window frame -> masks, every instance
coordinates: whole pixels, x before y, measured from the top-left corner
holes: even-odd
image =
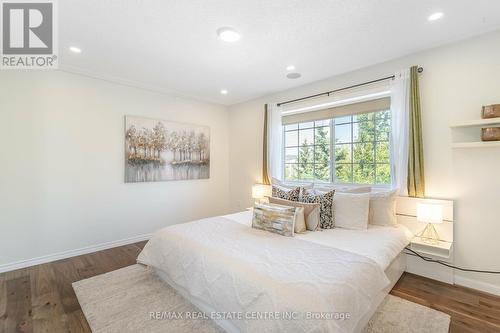
[[[287,182],[304,183],[309,183],[311,182],[325,184],[331,184],[332,176],[332,151],[333,147],[332,142],[332,127],[333,119],[324,119],[324,120],[311,121],[291,124],[286,125],[282,125],[283,128],[282,133],[282,140],[283,144],[282,151],[282,163],[281,174],[282,178]],[[306,179],[290,180],[286,180],[286,165],[299,165],[298,158],[299,160],[301,146],[300,141],[300,131],[311,129],[313,130],[313,143],[308,145],[308,146],[313,148],[312,153],[313,158],[314,162],[312,163],[313,167],[313,176],[315,173],[317,164],[315,160],[317,143],[316,145],[316,129],[325,127],[329,128],[330,134],[330,139],[329,148],[330,152],[329,171],[329,181],[325,181],[317,179]],[[289,148],[297,148],[297,162],[293,163],[286,163],[286,150]],[[286,146],[286,132],[297,132],[297,146]],[[313,123],[313,127],[300,128],[300,123],[309,123],[309,122]],[[316,121],[324,121],[328,120],[328,125],[316,126]],[[297,125],[297,128],[292,130],[286,130],[285,127],[290,125]]]
[[[282,178],[286,183],[297,184],[311,183],[329,185],[356,186],[369,186],[382,189],[390,188],[393,178],[392,162],[390,152],[389,153],[389,159],[388,163],[377,163],[377,144],[382,143],[388,143],[390,151],[392,145],[392,139],[389,132],[389,136],[387,140],[378,140],[376,125],[377,119],[375,114],[390,111],[390,109],[361,113],[358,115],[373,113],[373,120],[354,121],[353,117],[359,114],[353,114],[336,117],[350,117],[350,121],[340,124],[350,124],[351,130],[350,142],[342,143],[350,146],[351,154],[351,163],[336,163],[335,126],[336,128],[335,117],[322,120],[328,120],[329,126],[317,126],[313,120],[313,127],[314,143],[310,146],[313,146],[313,156],[315,156],[316,148],[315,140],[316,128],[325,127],[329,127],[330,133],[330,140],[329,144],[330,156],[329,166],[330,172],[330,177],[328,181],[316,179],[293,179],[295,180],[286,179],[286,164],[294,164],[299,165],[298,161],[295,163],[286,163],[286,151],[288,147],[286,145],[286,133],[294,131],[297,133],[298,146],[292,146],[300,149],[300,144],[299,133],[301,129],[299,125],[304,122],[282,125],[282,138],[283,142],[282,155],[282,163],[281,174]],[[362,122],[368,122],[370,121],[374,123],[373,140],[365,142],[373,144],[373,161],[374,169],[374,173],[373,177],[374,183],[354,183],[354,177],[354,161],[354,145],[364,141],[354,141],[354,124],[358,124]],[[336,172],[336,166],[339,164],[350,165],[352,182],[341,182],[337,181]],[[377,183],[377,165],[388,165],[390,170],[390,182],[387,184]],[[296,129],[286,131],[286,126],[297,125]],[[298,160],[300,152],[298,152],[297,158]]]

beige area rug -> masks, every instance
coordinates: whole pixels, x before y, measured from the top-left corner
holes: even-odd
[[[171,287],[156,276],[150,268],[137,264],[111,272],[73,283],[73,287],[84,313],[91,328],[94,333],[154,332],[174,332],[178,333],[199,332],[223,332],[213,321],[199,317],[195,320],[175,317],[178,314],[196,316],[201,313],[196,307],[182,297]],[[364,333],[427,333],[448,333],[450,317],[444,313],[392,296],[388,295],[371,320]],[[169,313],[170,319],[165,318],[165,313]]]
[[[365,333],[417,333],[421,332],[438,333],[448,333],[450,322],[450,316],[442,312],[408,301],[392,295],[388,295],[384,300],[375,313],[368,324]]]

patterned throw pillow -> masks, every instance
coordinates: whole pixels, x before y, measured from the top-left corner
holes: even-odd
[[[289,190],[273,185],[272,188],[272,196],[274,197],[292,201],[299,201],[300,191],[301,193],[301,189],[300,187],[296,187],[293,189]]]
[[[282,235],[283,236],[294,237],[294,230],[296,221],[299,217],[297,213],[302,213],[302,223],[303,221],[303,210],[301,207],[299,212],[297,211],[299,208],[275,204],[255,204],[253,211],[252,228],[263,230]]]
[[[310,203],[320,203],[320,227],[323,229],[330,229],[334,228],[335,224],[332,207],[335,190],[322,194],[315,194],[308,191],[304,191],[301,197],[301,202]]]

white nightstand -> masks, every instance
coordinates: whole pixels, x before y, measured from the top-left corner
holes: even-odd
[[[439,240],[437,244],[431,244],[424,242],[421,237],[416,236],[411,240],[410,247],[412,250],[424,256],[428,256],[446,261],[450,260],[452,257],[453,243]]]

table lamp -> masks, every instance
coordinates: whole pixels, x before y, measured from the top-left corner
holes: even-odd
[[[435,228],[434,229],[434,224],[438,224],[443,222],[443,209],[442,205],[437,204],[423,203],[417,203],[417,221],[427,224],[425,228],[420,235],[423,242],[430,244],[439,244],[439,236]]]
[[[267,196],[271,196],[272,194],[271,185],[261,184],[254,184],[252,187],[252,197],[255,201],[255,203],[259,203]]]

